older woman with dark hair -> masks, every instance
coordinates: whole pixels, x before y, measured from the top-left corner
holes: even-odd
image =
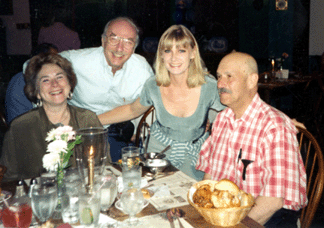
[[[148,79],[145,84],[140,96],[134,103],[119,107],[109,112],[99,115],[99,118],[102,124],[109,124],[124,121],[135,118],[147,111],[153,105],[156,110],[156,120],[151,127],[151,135],[149,143],[148,152],[153,152],[160,151],[170,144],[172,149],[166,152],[166,158],[176,167],[188,175],[198,180],[203,178],[203,173],[195,169],[196,164],[201,146],[209,134],[205,131],[209,109],[213,108],[219,111],[225,107],[220,103],[217,87],[217,81],[213,78],[209,76],[208,72],[204,70],[197,43],[191,32],[185,27],[181,25],[174,25],[167,29],[160,39],[156,56],[155,66],[156,77]]]
[[[53,54],[39,54],[31,59],[27,67],[25,74],[25,82],[26,80],[25,91],[26,95],[30,101],[37,103],[38,107],[33,109],[21,116],[15,119],[11,124],[9,129],[4,138],[2,155],[0,163],[7,167],[7,171],[5,175],[5,179],[9,180],[30,178],[38,176],[42,166],[42,159],[46,151],[47,145],[45,141],[47,134],[50,130],[59,126],[69,125],[75,130],[88,127],[102,127],[96,114],[91,111],[68,105],[67,100],[71,98],[77,80],[70,62],[59,55]]]

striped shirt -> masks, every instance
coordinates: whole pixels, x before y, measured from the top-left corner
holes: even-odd
[[[240,189],[252,194],[255,197],[260,196],[284,198],[284,208],[289,209],[297,210],[307,204],[306,187],[306,174],[302,159],[298,150],[298,144],[296,136],[297,131],[293,123],[286,115],[274,108],[268,105],[261,100],[257,93],[253,100],[241,118],[236,120],[233,111],[228,107],[217,116],[212,129],[212,134],[203,145],[197,164],[196,168],[211,175],[212,179],[219,180],[226,178],[236,183]]]

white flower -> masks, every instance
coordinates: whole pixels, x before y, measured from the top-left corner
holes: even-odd
[[[65,152],[66,154],[67,147],[68,145],[66,141],[60,140],[56,140],[52,142],[48,145],[47,150],[47,152],[53,153],[57,153],[58,154],[62,152]]]
[[[55,129],[53,129],[49,132],[48,133],[47,137],[45,140],[48,142],[55,140],[62,140],[69,141],[75,139],[75,132],[71,126],[63,126]]]
[[[73,152],[72,150],[76,144],[81,144],[81,137],[75,137],[76,133],[71,126],[63,126],[49,131],[45,140],[48,142],[50,142],[47,147],[47,151],[48,153],[44,155],[43,160],[43,167],[49,170],[57,171],[58,167],[62,167],[65,168],[68,164],[70,157]],[[67,142],[71,140],[77,140],[72,144]],[[69,145],[71,148],[67,149]],[[63,163],[65,164],[60,164]]]
[[[55,171],[57,170],[57,166],[60,161],[60,155],[57,153],[48,153],[44,155],[42,160],[43,162],[43,166],[46,170],[51,171]]]
[[[56,133],[55,134],[56,129],[53,129],[49,132],[48,133],[46,138],[45,141],[49,142],[54,140],[55,139],[55,135]]]

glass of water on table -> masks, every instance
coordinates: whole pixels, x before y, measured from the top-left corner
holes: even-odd
[[[57,188],[56,184],[52,183],[47,183],[45,184],[39,184],[34,186],[31,193],[31,198],[32,210],[33,212],[39,220],[41,224],[46,222],[52,215],[57,204]]]
[[[117,179],[115,175],[111,173],[108,174],[100,175],[95,178],[95,182],[97,186],[99,186],[101,206],[100,209],[103,212],[107,212],[111,206],[114,202],[117,196]]]
[[[74,172],[78,170],[74,170],[66,173],[65,180],[65,186],[66,190],[64,195],[62,197],[62,218],[64,223],[75,224],[79,221],[79,194],[86,191],[82,187],[82,182],[77,172]]]
[[[126,146],[128,147],[123,147],[121,151],[122,155],[122,159],[123,165],[127,164],[129,165],[137,158],[139,158],[140,153],[140,149],[138,147],[132,146]]]
[[[79,211],[80,221],[81,225],[84,225],[90,227],[97,227],[98,225],[99,218],[100,212],[100,194],[97,190],[93,192],[89,193],[88,192],[82,193],[79,196]]]

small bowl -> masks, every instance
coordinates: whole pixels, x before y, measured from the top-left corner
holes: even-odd
[[[163,159],[148,159],[144,162],[144,166],[150,168],[150,171],[154,173],[163,172],[165,168],[169,166],[170,164],[171,163],[167,160]]]
[[[144,153],[143,156],[145,159],[145,160],[150,159],[154,159],[152,158],[157,159],[162,159],[166,156],[165,154],[161,154],[156,157],[158,158],[154,158],[155,155],[160,154],[156,152],[152,152],[150,153]]]

